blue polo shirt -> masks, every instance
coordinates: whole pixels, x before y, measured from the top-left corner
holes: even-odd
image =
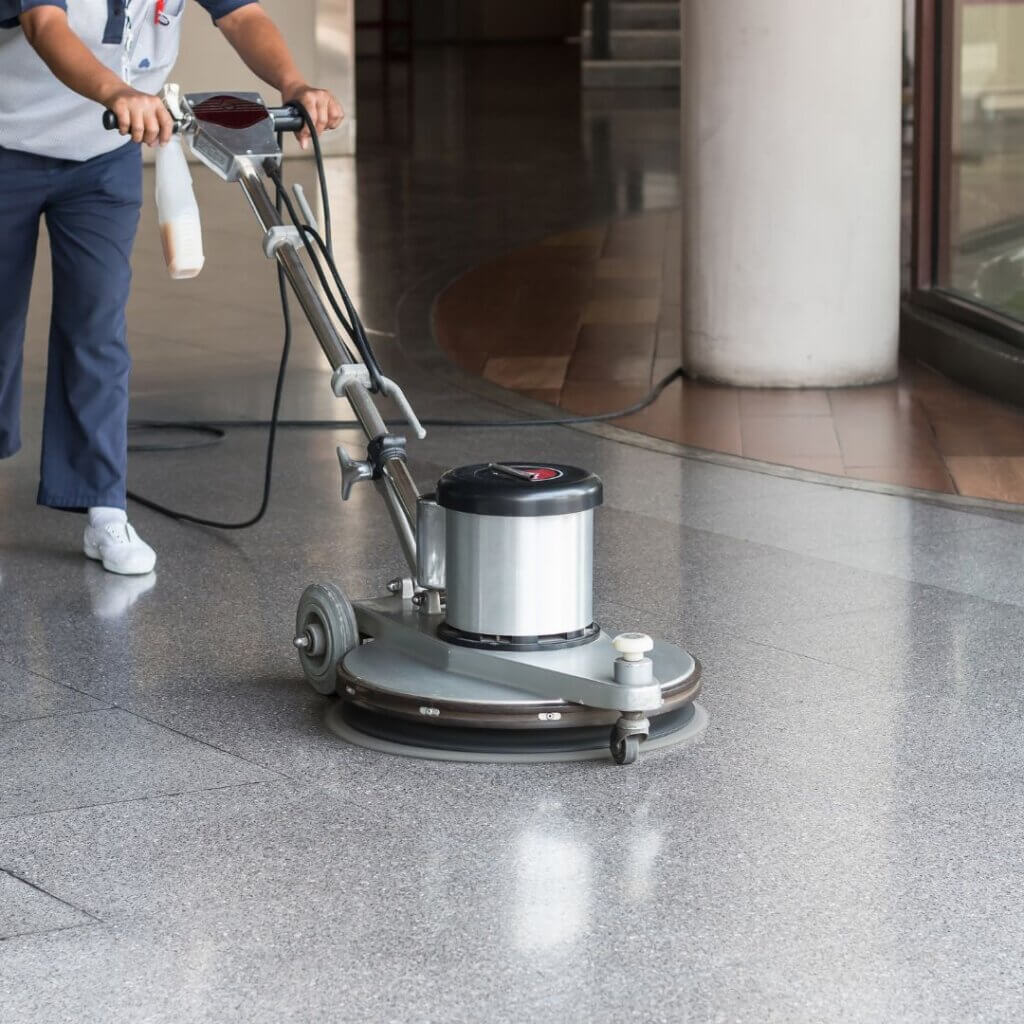
[[[162,88],[178,56],[185,0],[166,0],[159,14],[156,0],[0,0],[0,147],[63,159],[86,160],[110,151],[125,143],[123,136],[102,129],[100,106],[71,90],[58,80],[30,45],[18,25],[22,12],[41,6],[56,6],[66,11],[69,24],[97,59],[137,90],[154,94]],[[216,20],[256,0],[196,0]]]

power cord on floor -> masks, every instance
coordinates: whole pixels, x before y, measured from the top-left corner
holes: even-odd
[[[636,414],[651,406],[669,385],[684,376],[683,367],[678,367],[658,381],[649,393],[640,400],[622,409],[594,414],[546,418],[483,420],[474,420],[439,418],[422,418],[421,423],[427,428],[519,428],[565,426],[610,421]],[[216,446],[234,429],[269,428],[273,420],[234,419],[230,420],[132,420],[132,428],[142,430],[177,430],[202,434],[202,438],[177,444],[153,444],[133,443],[128,447],[135,452],[166,452],[190,450]],[[362,425],[356,420],[277,419],[278,429],[321,429],[328,430],[357,429]],[[386,419],[386,425],[400,428],[408,424],[405,419]]]
[[[248,529],[261,521],[269,505],[273,475],[273,465],[282,395],[293,334],[291,312],[284,270],[278,265],[277,270],[278,284],[284,327],[281,355],[275,385],[265,460],[263,491],[260,505],[256,513],[245,520],[233,522],[210,519],[173,509],[129,489],[126,494],[130,500],[157,513],[176,520],[202,526],[231,531]],[[330,238],[330,217],[327,207],[326,183],[322,171],[323,163],[315,128],[306,109],[297,104],[312,132],[325,211],[325,231]],[[198,431],[207,435],[207,444],[218,443],[224,435],[216,430],[197,427]],[[283,197],[283,183],[275,183],[276,190],[275,203],[278,213],[282,213]],[[168,450],[149,445],[146,450]],[[129,421],[129,430],[141,424]],[[154,427],[151,423],[148,429],[168,429],[168,427]],[[129,444],[128,451],[140,450]],[[278,132],[279,147],[283,138]]]
[[[277,433],[278,429],[351,429],[361,426],[356,420],[281,420],[279,414],[293,334],[290,304],[284,271],[279,266],[277,270],[282,315],[285,327],[270,419],[207,421],[131,420],[128,430],[181,431],[199,434],[200,438],[180,443],[129,443],[129,452],[172,452],[208,447],[221,443],[229,429],[268,428],[262,499],[256,514],[236,523],[216,520],[178,511],[130,490],[127,496],[137,504],[176,520],[224,530],[243,530],[258,524],[269,507]],[[279,168],[271,164],[267,170],[275,186],[275,204],[279,214],[285,213],[306,240],[308,257],[335,316],[354,345],[370,374],[372,391],[379,391],[382,375],[365,328],[347,292],[334,260],[330,206],[323,156],[315,126],[306,108],[296,105],[312,137],[324,226],[323,236],[299,214],[289,196]],[[488,429],[563,426],[609,421],[637,413],[652,405],[669,385],[684,374],[681,366],[662,378],[644,398],[623,409],[590,415],[536,419],[466,420],[437,418],[421,420],[426,427]],[[387,426],[403,426],[406,420],[387,420]]]
[[[258,511],[250,518],[237,522],[221,521],[202,517],[172,509],[129,489],[126,494],[128,498],[138,504],[160,514],[176,520],[223,530],[244,530],[257,524],[264,516],[269,505],[273,474],[273,465],[283,387],[292,338],[291,316],[284,271],[278,267],[278,281],[285,326],[281,357],[275,387],[271,418],[266,424],[269,428],[265,461],[262,499]],[[209,440],[194,447],[203,447],[219,443],[225,435],[223,430],[198,424],[187,427],[170,423],[158,424],[151,422],[145,423],[129,422],[129,430],[145,425],[147,429],[167,429],[171,428],[196,430],[207,435]],[[128,451],[164,451],[175,450],[173,446],[136,446],[129,444]]]

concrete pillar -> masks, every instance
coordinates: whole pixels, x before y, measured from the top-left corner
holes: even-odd
[[[683,141],[683,342],[685,366],[693,375],[741,386],[812,387],[862,384],[894,378],[897,362],[900,277],[901,97],[902,3],[886,0],[683,0],[682,119]]]

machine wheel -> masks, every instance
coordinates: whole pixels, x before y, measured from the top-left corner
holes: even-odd
[[[332,583],[309,585],[302,594],[297,609],[295,642],[304,674],[310,685],[320,694],[331,695],[337,690],[337,665],[347,653],[359,644],[360,637],[353,606],[340,587]]]
[[[638,758],[641,739],[638,735],[619,736],[614,729],[610,745],[612,755],[616,763],[620,765],[634,764]]]

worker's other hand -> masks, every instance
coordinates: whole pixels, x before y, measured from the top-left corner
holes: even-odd
[[[282,90],[282,99],[284,104],[299,103],[305,107],[319,134],[327,130],[337,129],[344,117],[344,113],[339,102],[329,91],[316,88],[302,83]],[[307,125],[296,135],[303,150],[309,147],[310,141],[310,132]]]
[[[130,135],[135,142],[151,146],[167,143],[172,138],[174,123],[172,117],[159,97],[136,90],[126,86],[105,100],[105,105],[114,112],[118,119],[118,128],[121,135]]]

